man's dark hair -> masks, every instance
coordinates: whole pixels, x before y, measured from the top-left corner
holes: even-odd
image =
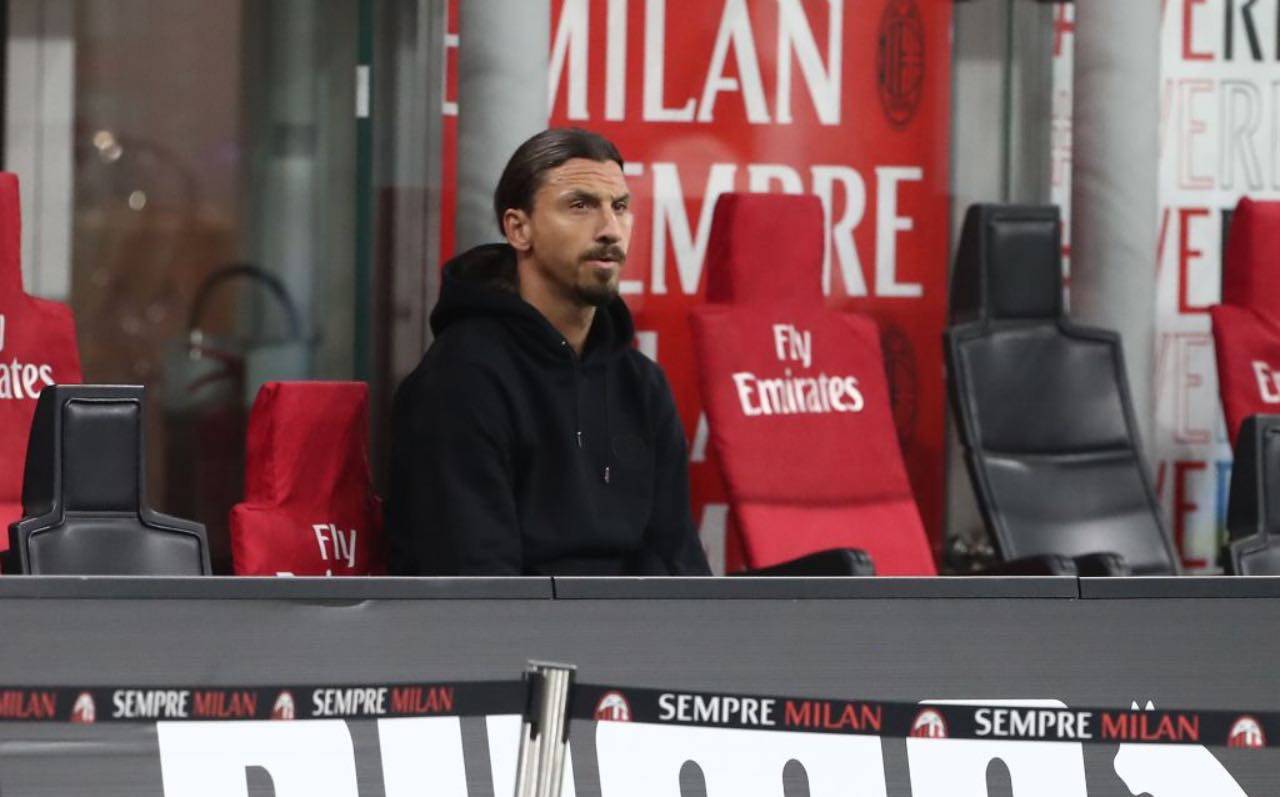
[[[624,162],[616,147],[601,135],[579,128],[551,128],[538,133],[520,145],[507,163],[494,194],[494,208],[499,230],[505,233],[503,217],[507,209],[514,208],[531,213],[534,195],[541,186],[544,174],[571,159],[580,158],[603,162],[612,161],[622,167]]]

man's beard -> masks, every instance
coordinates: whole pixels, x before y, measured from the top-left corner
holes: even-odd
[[[581,263],[596,260],[616,262],[619,270],[615,277],[603,283],[598,282],[593,279],[586,284],[579,284],[575,286],[576,299],[584,305],[599,308],[606,305],[619,295],[620,270],[625,263],[626,255],[623,249],[615,245],[606,245],[591,250],[580,258]]]

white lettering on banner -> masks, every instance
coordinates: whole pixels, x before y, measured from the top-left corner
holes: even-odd
[[[495,715],[486,718],[487,734],[494,795],[514,795],[522,719],[519,715]],[[572,744],[566,751],[565,766],[560,797],[576,797],[576,790],[572,757]]]
[[[53,366],[46,364],[23,364],[15,358],[8,363],[0,362],[0,399],[33,400],[38,399],[44,387],[54,385]],[[4,349],[6,341],[6,316],[0,313],[0,352]]]
[[[668,230],[675,257],[681,291],[687,295],[696,294],[699,286],[715,203],[721,194],[732,191],[738,165],[730,163],[717,163],[712,165],[705,188],[702,193],[703,201],[695,233],[691,233],[684,198],[684,193],[676,163],[652,163],[653,228],[651,281],[653,294],[667,293],[666,272],[666,258]]]
[[[324,688],[314,690],[312,694],[313,708],[313,715],[319,717],[352,716],[375,716],[386,715],[387,687],[365,688]]]
[[[841,121],[840,91],[842,70],[843,16],[843,0],[828,0],[828,61],[825,70],[812,30],[799,0],[778,0],[779,16],[777,67],[777,123],[792,124],[791,71],[793,52],[798,60],[819,120],[824,125],[839,125]]]
[[[587,62],[589,19],[587,0],[563,0],[560,22],[554,37],[548,73],[549,79],[549,112],[554,105],[557,91],[567,62],[570,73],[569,82],[568,118],[576,120],[588,120],[587,100],[588,76]]]
[[[643,96],[644,100],[644,121],[663,122],[690,122],[694,120],[695,100],[690,98],[681,107],[667,107],[664,100],[665,88],[665,0],[646,0],[644,74]]]
[[[246,767],[262,767],[270,775],[275,797],[359,797],[352,739],[346,723],[339,720],[300,722],[237,721],[156,723],[164,797],[249,797]]]
[[[718,28],[707,66],[700,98],[687,97],[680,105],[668,106],[665,98],[666,0],[645,0],[642,120],[652,122],[714,122],[717,96],[725,92],[741,92],[747,121],[752,124],[769,124],[771,119],[761,71],[761,59],[746,0],[724,0]],[[778,26],[774,59],[778,70],[774,103],[778,123],[791,124],[794,120],[794,61],[798,66],[819,122],[832,127],[842,121],[841,90],[844,39],[843,0],[828,0],[826,62],[801,0],[777,0]],[[567,119],[588,121],[590,3],[586,0],[564,0],[551,49],[548,96],[551,110],[557,106],[560,86],[567,83]],[[627,0],[608,0],[605,44],[606,84],[604,117],[612,122],[627,120],[626,96],[628,23]],[[735,68],[727,70],[731,51]]]
[[[711,63],[704,86],[697,118],[699,122],[713,122],[716,96],[723,91],[742,91],[748,122],[767,125],[770,121],[755,46],[754,36],[744,0],[726,0],[719,29],[712,50]],[[735,53],[738,78],[726,77],[724,72],[730,46]]]
[[[377,721],[378,737],[386,797],[421,797],[425,792],[434,797],[468,797],[460,719],[455,717],[381,719]]]
[[[1094,738],[1090,722],[1091,714],[1058,709],[982,708],[975,711],[976,735],[980,737],[997,738],[1043,738],[1051,733],[1061,740],[1089,740]]]
[[[778,725],[774,714],[777,702],[773,699],[714,695],[709,696],[671,693],[664,693],[658,699],[660,720],[670,722],[724,724],[737,723],[765,727]]]
[[[812,733],[669,726],[637,723],[604,722],[597,724],[596,739],[601,793],[610,797],[681,797],[681,773],[691,761],[704,779],[706,797],[733,797],[783,794],[783,772],[800,766],[807,777],[809,797],[888,797],[880,738],[876,737]]]
[[[1126,744],[1121,746],[1114,760],[1114,769],[1131,793],[1137,795],[1148,794],[1154,797],[1248,797],[1235,779],[1209,750],[1202,746],[1143,744]]]
[[[1252,361],[1252,366],[1258,386],[1261,399],[1264,403],[1273,404],[1280,403],[1280,371],[1270,368],[1266,362],[1260,361]]]
[[[112,717],[119,719],[177,719],[190,717],[190,690],[117,690],[112,693]]]
[[[331,523],[319,523],[312,526],[320,552],[322,561],[330,561],[345,562],[346,567],[355,568],[356,550],[358,530],[353,528],[346,533]],[[332,568],[326,570],[326,575],[332,575]],[[330,557],[330,545],[333,549]]]
[[[923,177],[923,170],[918,167],[878,167],[876,171],[877,177],[877,219],[876,292],[877,296],[896,297],[919,297],[923,295],[923,286],[918,283],[899,283],[896,278],[897,248],[897,233],[913,230],[912,218],[898,215],[897,203],[899,182],[920,181]]]
[[[698,293],[715,203],[721,194],[734,190],[739,164],[712,163],[701,196],[702,204],[695,227],[691,229],[679,167],[673,162],[651,163],[653,207],[651,246],[650,289],[655,295],[668,293],[667,250],[674,252],[680,291],[689,296]],[[831,295],[833,287],[832,270],[837,265],[846,294],[855,298],[870,295],[854,235],[866,212],[867,188],[859,171],[847,166],[819,164],[810,167],[811,190],[823,203],[825,235],[822,286],[824,294]],[[923,284],[899,281],[897,274],[898,235],[915,229],[914,217],[900,213],[900,185],[923,180],[923,169],[913,166],[876,167],[876,222],[874,296],[917,298],[923,296]],[[805,193],[799,172],[783,164],[745,164],[748,190],[761,194],[779,187],[783,193]],[[628,295],[644,291],[642,285],[628,280],[621,290]],[[642,163],[626,173],[637,176],[645,172]],[[844,204],[835,202],[839,193]]]
[[[825,296],[832,293],[832,261],[838,261],[843,284],[848,295],[858,297],[868,295],[862,266],[854,239],[854,232],[863,219],[866,206],[866,189],[864,180],[857,171],[848,166],[811,166],[813,191],[820,199],[823,205],[826,234],[824,238],[824,262],[822,276],[822,289]],[[837,184],[843,188],[845,201],[840,219],[834,221],[835,191]]]
[[[606,104],[605,119],[612,121],[621,121],[625,119],[625,85],[627,61],[627,0],[608,0],[606,31],[607,39],[606,80]],[[554,96],[554,89],[550,94]]]

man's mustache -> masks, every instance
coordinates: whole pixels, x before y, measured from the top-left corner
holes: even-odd
[[[582,261],[590,261],[594,260],[605,261],[612,261],[620,264],[624,264],[626,260],[626,251],[617,245],[607,245],[590,250],[582,256]]]

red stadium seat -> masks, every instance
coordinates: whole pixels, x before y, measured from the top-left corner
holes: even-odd
[[[853,548],[867,551],[880,575],[932,575],[936,572],[919,512],[911,492],[894,427],[877,327],[865,317],[826,309],[820,285],[824,246],[822,206],[815,197],[727,194],[716,205],[707,254],[706,305],[695,310],[691,318],[701,386],[713,444],[720,460],[730,499],[728,569],[767,567],[824,549]]]
[[[372,489],[368,457],[368,386],[354,382],[276,382],[264,384],[256,398],[249,421],[246,470],[246,500],[233,508],[230,520],[233,565],[236,575],[378,575],[386,572],[381,502]]]
[[[21,267],[21,224],[18,178],[11,173],[0,173],[0,522],[5,528],[22,517],[21,493],[28,440],[37,401],[44,387],[53,384],[80,383],[82,378],[73,316],[69,308],[62,304],[29,296],[23,290]],[[8,534],[0,534],[0,552],[8,548]]]
[[[1243,420],[1251,415],[1280,413],[1280,202],[1262,202],[1244,198],[1240,202],[1232,218],[1223,265],[1222,303],[1211,309],[1221,398],[1231,441],[1236,441]]]

